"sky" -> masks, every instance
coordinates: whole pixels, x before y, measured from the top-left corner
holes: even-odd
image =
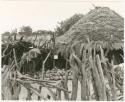
[[[22,26],[31,26],[31,28],[35,31],[39,29],[48,30],[54,30],[60,21],[64,20],[70,17],[76,13],[80,13],[85,14],[91,10],[91,9],[95,9],[93,5],[98,6],[104,6],[108,7],[113,10],[114,10],[123,17],[125,16],[124,14],[125,10],[124,5],[124,0],[0,0],[0,34],[1,34],[6,31],[11,31],[16,28],[20,28]]]

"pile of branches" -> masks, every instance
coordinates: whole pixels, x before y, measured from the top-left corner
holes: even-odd
[[[16,65],[14,68],[14,64],[13,67],[12,65],[10,69],[10,67],[7,68],[6,66],[6,69],[2,75],[2,98],[5,100],[9,100],[7,99],[14,100],[19,100],[19,95],[21,90],[21,86],[25,87],[27,90],[28,94],[26,100],[31,100],[31,97],[33,93],[34,93],[43,100],[47,100],[47,98],[43,96],[39,90],[39,89],[36,88],[31,85],[36,84],[38,84],[40,86],[45,87],[50,91],[51,95],[54,100],[59,99],[56,97],[58,97],[57,93],[55,93],[51,90],[54,88],[58,90],[60,90],[67,93],[71,93],[68,90],[67,91],[61,83],[60,85],[61,81],[59,84],[55,82],[54,81],[50,81],[49,79],[49,81],[41,79],[36,79],[32,77],[28,76],[30,75],[25,75],[21,74],[18,70],[15,70]]]

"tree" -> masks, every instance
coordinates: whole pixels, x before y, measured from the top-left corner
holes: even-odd
[[[57,26],[56,31],[55,31],[57,35],[58,36],[62,35],[71,28],[71,26],[75,24],[78,20],[79,20],[84,16],[81,14],[76,14],[66,20],[59,22],[59,26]]]
[[[2,36],[9,36],[10,34],[11,33],[7,31],[3,33]]]
[[[36,30],[38,31],[34,31],[33,34],[33,35],[37,35],[35,34],[40,35],[51,35],[55,32],[48,30]]]
[[[21,32],[19,32],[20,35],[29,36],[33,35],[32,34],[32,28],[29,26],[25,26],[21,27]]]

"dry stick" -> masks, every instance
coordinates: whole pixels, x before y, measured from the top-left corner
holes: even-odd
[[[105,59],[104,52],[101,46],[100,46],[101,58],[100,58],[102,62],[106,62]]]
[[[16,78],[16,82],[17,81],[21,84],[28,89],[29,89],[37,95],[43,99],[46,100],[38,91],[37,89],[32,87],[30,84],[24,83],[25,82],[21,80],[17,80]]]
[[[57,86],[47,83],[39,83],[38,81],[38,85],[39,84],[46,87],[56,88],[60,90],[67,91],[65,92],[71,93],[69,91],[61,87]],[[20,81],[22,81],[24,83],[29,83],[29,81],[24,81],[23,79],[23,81],[18,78],[15,80]],[[12,80],[13,80],[13,79],[12,78]],[[31,82],[32,82],[32,81],[31,80]],[[34,82],[33,81],[33,83],[34,83]]]
[[[10,83],[10,81],[7,80],[10,79],[12,77],[10,76],[11,71],[13,71],[11,69],[15,68],[15,65],[13,65],[13,63],[11,64],[12,67],[10,69],[8,68],[8,70],[6,76],[4,78],[5,81],[3,81],[3,83],[2,83],[3,86],[5,84],[5,87],[7,84],[10,84],[13,87],[7,86],[8,88],[11,88],[10,90],[8,90],[10,94],[10,90],[12,90],[12,88],[14,88],[14,94],[13,95],[11,95],[11,97],[12,99],[18,99],[18,97],[20,92],[20,89],[19,90],[20,86],[16,86],[16,87],[14,87],[15,86],[16,79],[15,78],[13,78],[14,83]],[[13,62],[14,62],[14,61]],[[13,65],[13,66],[12,65]],[[16,76],[16,75],[15,76]],[[10,77],[9,77],[10,76]],[[13,85],[14,85],[14,86]],[[16,92],[16,93],[15,93]]]
[[[78,73],[77,66],[74,66],[73,70],[73,74],[72,87],[72,91],[71,100],[76,100],[77,96],[78,84]]]
[[[26,97],[26,100],[32,100],[32,97],[31,97],[32,93],[30,88],[28,89],[28,88],[26,88],[27,89],[27,97]],[[22,76],[22,74],[20,72],[17,71],[18,76]],[[27,84],[28,86],[30,83]],[[20,79],[17,79],[17,80],[20,80]],[[25,81],[22,81],[25,82]],[[24,80],[24,79],[23,79]],[[27,81],[26,81],[27,82]]]
[[[99,88],[95,85],[98,84],[96,82],[96,78],[94,76],[93,70],[92,72],[93,82],[95,94],[96,99],[99,100],[99,95],[100,95],[102,94],[99,94],[98,89]],[[93,68],[97,67],[95,66],[95,62],[96,58],[95,60],[96,53],[96,51],[95,47],[96,49],[96,44],[94,44],[94,50],[93,48],[94,51],[92,63],[93,63]],[[92,51],[91,54],[89,55],[92,55]],[[97,75],[98,75],[98,74],[97,73]]]
[[[40,40],[39,39],[38,48],[39,48],[42,40],[42,36]]]
[[[102,96],[103,99],[102,100],[106,101],[107,100],[106,95],[105,82],[105,81],[102,68],[101,63],[99,56],[100,55],[96,55],[97,67],[99,75],[101,80],[102,86],[102,94],[103,98]]]
[[[5,69],[3,74],[2,75],[2,82],[1,87],[2,89],[1,94],[2,92],[3,96],[8,97],[6,95],[6,91],[4,91],[6,86],[7,84],[8,86],[8,81],[10,74],[10,70],[12,66],[13,68],[14,64],[13,66],[14,62],[13,60],[11,64],[8,68]]]
[[[51,86],[55,88],[57,88],[66,92],[70,93],[71,92],[65,89],[65,88],[54,85],[47,83],[44,84]]]
[[[47,39],[40,47],[43,48],[46,43]]]
[[[97,83],[98,77],[98,75],[97,70],[95,66],[95,60],[96,52],[95,47],[96,49],[96,44],[94,44],[94,48],[92,48],[93,44],[93,42],[90,42],[89,38],[87,36],[87,40],[89,45],[87,46],[89,46],[88,49],[89,61],[90,67],[90,71],[92,79],[91,81],[93,86],[94,93],[93,94],[95,95],[95,99],[98,100],[99,100],[99,96],[98,87],[97,88],[98,85],[98,81]],[[94,50],[93,54],[92,51],[92,50]],[[99,84],[99,86],[100,86],[100,85]],[[91,90],[90,89],[90,91],[91,91]]]
[[[102,100],[102,96],[103,98],[102,94],[102,90],[101,92],[102,88],[100,81],[101,83],[101,81],[99,77],[99,75],[97,69],[95,65],[95,61],[92,60],[92,57],[90,57],[90,62],[92,69],[92,75],[94,76],[92,76],[95,82],[95,87],[97,91],[96,95],[97,94],[98,95],[98,99],[96,100]]]
[[[34,46],[36,39],[37,41],[37,34],[36,34],[33,44]]]
[[[56,90],[56,96],[57,94],[56,100],[61,100],[61,90],[59,89]]]
[[[41,82],[50,83],[54,83],[56,82],[44,80],[35,79],[30,77],[21,77],[23,78],[34,81],[35,82]]]
[[[7,45],[3,52],[2,56],[5,56],[5,52],[6,52],[9,46],[9,43],[7,43]]]
[[[86,64],[86,50],[83,51],[83,56],[82,57],[83,57],[82,59],[84,60],[81,62],[80,59],[78,57],[74,55],[75,60],[77,61],[77,64],[78,64],[78,68],[80,72],[82,72],[82,80],[79,81],[81,82],[81,100],[87,100],[87,90],[86,87],[87,87],[86,81],[87,82],[87,79],[86,79],[86,70],[85,70],[85,64]],[[82,62],[84,62],[82,63]],[[88,91],[89,91],[89,90]]]
[[[9,56],[11,54],[12,50],[7,54],[5,55],[3,54],[2,58]]]
[[[15,65],[17,68],[14,69],[15,72],[13,72],[14,76],[14,83],[16,83],[16,79],[17,75],[16,77],[17,73],[16,75],[17,71],[17,69],[20,70],[20,66],[19,68],[18,63],[17,61],[15,49],[13,47],[13,52]],[[18,97],[20,92],[19,90]],[[15,87],[16,89],[19,85],[16,87]],[[17,82],[17,84],[18,84],[18,83]],[[17,93],[16,92],[16,94],[17,94]]]
[[[106,89],[107,101],[111,101],[111,96],[108,88],[106,88]]]
[[[120,54],[121,57],[124,61],[124,55]]]
[[[27,94],[28,92],[26,99],[27,100],[32,100],[31,94],[32,96],[31,89],[27,89]]]
[[[103,93],[102,91],[104,98],[104,100],[112,100],[109,98],[111,98],[109,93],[104,82],[105,79],[104,78],[103,71],[101,71],[102,73],[102,78],[101,77],[101,74],[100,77],[101,78],[102,80],[102,84],[103,90],[102,88]],[[106,67],[106,62],[105,64],[106,61],[102,47],[100,46],[101,57],[100,60],[99,59],[99,56],[97,57],[98,58],[96,59],[100,61],[98,61],[97,61],[99,65],[98,64],[98,68],[102,70],[101,61]],[[103,69],[107,71],[107,68],[103,67],[106,69]],[[108,72],[109,72],[109,71],[108,70]]]
[[[36,80],[36,84],[37,83],[41,85],[53,88],[57,88],[66,92],[70,93],[71,92],[67,90],[62,87],[57,86],[52,84],[46,83],[44,80],[42,83],[38,81],[38,83]],[[15,79],[17,80],[21,80],[23,82],[28,83],[30,82],[26,80],[25,82],[23,79],[23,81],[19,78]],[[34,80],[31,80],[33,81],[29,81],[32,82],[34,83]]]
[[[93,87],[95,96],[96,101],[97,100],[99,100],[98,89],[97,91],[96,83],[93,73],[92,67],[95,67],[93,65],[93,59],[95,62],[95,57],[92,59],[91,60],[92,62],[92,64],[91,63],[89,61],[90,64],[91,68],[92,82]],[[90,61],[90,57],[91,58],[92,58],[92,55],[94,56],[97,56],[96,55],[95,45],[96,46],[94,43],[94,50],[93,48],[94,52],[93,55],[92,52],[92,48],[90,46],[89,51],[89,56],[90,54],[89,60]]]
[[[86,89],[87,87],[86,91],[87,90],[86,94],[87,98],[87,100],[90,100],[91,99],[90,90],[90,84],[91,86],[90,80],[90,76],[86,76],[87,77],[86,82]],[[88,75],[89,72],[87,72],[87,75]],[[89,70],[90,70],[90,69],[89,68]]]
[[[88,61],[89,65],[90,68],[88,69],[90,72],[91,77],[90,75],[91,79],[89,80],[89,84],[90,83],[88,87],[90,89],[88,89],[90,94],[90,91],[91,93],[90,86],[91,82],[92,83],[93,89],[93,94],[95,95],[95,99],[98,99],[98,94],[96,93],[98,93],[95,86],[95,83],[92,72],[92,67],[90,61],[89,57],[90,58],[91,55],[92,57],[92,47],[89,47],[88,52],[88,59],[89,63]],[[88,40],[89,46],[91,46],[92,42],[91,44],[89,38]],[[89,100],[91,100],[91,96],[87,96],[89,97]],[[95,55],[95,50],[94,52],[94,57]],[[87,82],[87,84],[88,84],[88,83]]]
[[[52,81],[42,80],[36,79],[31,77],[25,76],[27,75],[23,75],[18,71],[17,70],[18,77],[21,79],[26,79],[38,82],[53,83],[56,83]]]
[[[56,83],[52,81],[42,80],[36,79],[28,77],[22,77],[23,80],[23,78],[31,80],[35,82],[39,82],[50,83]]]
[[[87,79],[86,74],[85,66],[86,62],[86,50],[84,50],[83,53],[83,58],[82,58],[84,62],[82,65],[81,70],[82,68],[82,74],[83,78],[82,76],[81,90],[81,100],[87,100],[86,94],[87,95],[86,82],[86,77]]]
[[[50,93],[54,100],[56,100],[56,95],[47,85],[46,87]]]
[[[56,89],[56,93],[57,97],[56,95],[56,100],[61,100],[61,90],[60,89]],[[57,85],[60,87],[62,87],[62,82],[60,81],[61,82]]]
[[[86,93],[87,92],[86,85],[86,73],[85,69],[86,57],[86,52],[84,49],[83,53],[83,57],[82,55],[83,59],[82,57],[83,61],[81,63],[80,59],[76,56],[74,54],[75,59],[77,62],[79,70],[82,74],[82,79],[79,79],[81,84],[81,100],[87,100]]]
[[[15,73],[13,73],[14,75],[15,80],[16,78],[16,71],[17,69],[20,70],[20,69],[17,62],[15,49],[13,47],[13,52],[15,64],[17,68],[15,68],[14,72],[15,70]]]
[[[22,41],[24,37],[25,36],[21,36],[19,41]]]
[[[12,43],[12,36],[10,34],[7,40],[9,43]]]
[[[107,49],[105,53],[106,58],[110,50],[108,46]]]
[[[96,73],[92,73],[95,74],[96,88],[98,92],[99,100],[103,100],[102,91],[102,85],[101,81],[98,70],[96,64],[95,60],[94,59],[93,64],[94,68],[93,66],[94,69],[92,69],[96,71],[92,71]],[[94,57],[96,57],[95,55]]]
[[[42,85],[46,85],[51,86],[55,88],[59,88],[58,89],[68,92],[69,94],[70,92],[64,88],[56,86],[57,85],[49,84],[51,83],[55,83],[52,81],[42,80],[36,79],[23,75],[19,72],[17,70],[17,72],[19,79],[24,79],[22,80],[27,79],[29,79],[25,81],[29,81],[28,80],[35,82],[34,81],[37,83],[41,84]]]
[[[17,33],[15,33],[14,38],[14,40],[17,40]]]
[[[111,66],[108,66],[109,63],[108,62],[106,66],[103,67],[105,68],[106,71],[106,75],[108,79],[109,85],[110,86],[111,92],[113,94],[113,89],[112,89],[112,80],[111,79],[112,77],[111,75],[112,73],[110,72],[110,70],[108,70],[109,68],[108,67],[111,67]],[[107,99],[108,99],[108,101],[111,101],[112,99],[111,99],[111,93],[110,96],[108,97],[108,94],[107,94]],[[108,68],[108,69],[107,69]],[[108,92],[109,93],[109,92]]]
[[[9,66],[10,67],[6,69],[2,75],[2,79],[5,79],[10,71],[11,71],[12,68],[13,70],[14,65],[14,61],[12,61],[11,65]]]
[[[95,79],[93,73],[92,67],[93,67],[92,63],[89,62],[91,66],[91,71],[90,69],[92,79],[91,82],[92,80],[93,92],[94,90],[93,94],[95,95],[95,99],[98,100],[99,100],[98,92],[96,88],[96,84]],[[91,57],[90,56],[89,61],[91,61]]]
[[[117,100],[116,99],[116,91],[115,87],[116,89],[115,82],[115,78],[113,64],[114,66],[114,56],[113,54],[113,59],[111,63],[112,65],[112,70],[111,68],[112,75],[113,87],[112,85],[113,93],[113,101]]]
[[[87,87],[86,89],[87,85],[87,80],[85,67],[86,61],[86,50],[83,51],[83,55],[82,58],[83,56],[82,60],[83,59],[81,63],[80,59],[76,56],[74,55],[76,62],[77,60],[78,67],[80,71],[81,73],[82,71],[82,80],[80,80],[81,84],[81,100],[87,100]],[[89,90],[88,89],[88,91],[89,91]]]
[[[41,47],[42,48],[47,42],[47,44],[51,42],[49,40],[48,43],[46,39],[43,44],[40,46],[40,45],[42,41],[42,36],[41,39],[40,39],[38,44],[38,48]]]
[[[45,68],[45,64],[51,53],[51,51],[50,51],[47,56],[43,62],[42,67],[42,81],[44,78],[44,74]],[[39,86],[39,92],[41,92],[42,86]],[[38,100],[40,100],[40,97],[38,97]]]
[[[13,49],[14,59],[17,69],[20,70],[20,69],[17,62],[16,54],[15,49]]]
[[[77,96],[78,84],[78,74],[79,70],[77,65],[76,64],[75,60],[74,59],[74,53],[72,53],[70,57],[70,65],[72,69],[73,74],[71,75],[73,75],[72,84],[72,89],[71,100],[76,100]]]
[[[115,80],[116,81],[116,87],[120,90],[120,93],[122,93],[123,94],[123,80],[122,80],[122,83],[121,82],[120,80],[117,79]],[[122,84],[122,85],[121,85]]]
[[[45,64],[51,53],[51,51],[50,51],[47,56],[43,62],[42,69],[42,79],[44,79],[44,74],[45,68]]]
[[[71,92],[67,90],[62,87],[61,87],[51,84],[44,82],[46,83],[36,82],[37,83],[43,86],[50,87],[51,88],[55,88],[59,89],[68,93],[72,93]],[[28,83],[29,81],[25,81],[23,81]],[[34,81],[30,81],[31,82],[34,83]]]
[[[66,60],[66,69],[65,78],[64,82],[63,87],[68,90],[68,85],[67,87],[68,79],[68,70],[67,72],[68,67],[67,69],[68,65],[67,67],[68,63]],[[65,92],[64,93],[65,99],[68,100],[69,100],[69,94]]]

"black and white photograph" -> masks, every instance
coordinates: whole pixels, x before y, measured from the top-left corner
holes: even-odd
[[[1,98],[0,100],[33,101],[100,101],[124,101],[124,20],[125,14],[124,0],[0,0],[0,22],[1,54],[1,69],[0,67],[1,75],[0,73],[1,87]]]

